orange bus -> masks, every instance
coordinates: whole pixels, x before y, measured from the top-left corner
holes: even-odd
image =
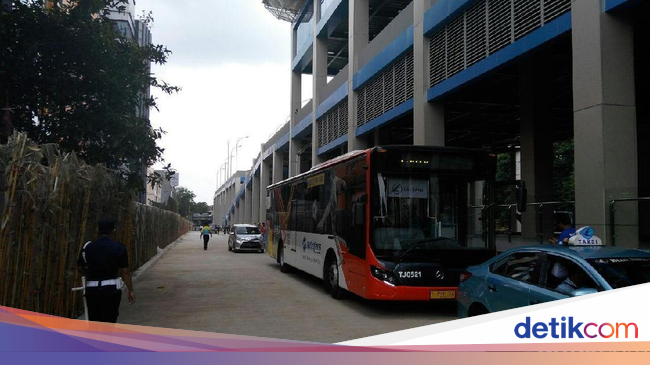
[[[480,263],[495,255],[493,219],[490,207],[495,175],[495,156],[485,151],[443,147],[387,146],[352,152],[316,166],[307,172],[270,186],[267,190],[267,253],[279,263],[282,272],[295,268],[323,279],[326,287],[334,298],[340,298],[348,291],[367,299],[423,301],[455,299],[460,274],[467,266]]]

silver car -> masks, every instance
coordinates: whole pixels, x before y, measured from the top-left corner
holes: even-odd
[[[262,234],[257,226],[248,224],[236,224],[231,227],[228,242],[228,250],[236,252],[245,251],[249,251],[264,252],[264,248],[262,245]]]

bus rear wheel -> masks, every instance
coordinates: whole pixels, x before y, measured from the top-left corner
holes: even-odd
[[[331,257],[326,267],[324,281],[325,279],[326,289],[334,299],[341,299],[345,296],[345,291],[339,285],[339,270],[337,261],[335,257]]]

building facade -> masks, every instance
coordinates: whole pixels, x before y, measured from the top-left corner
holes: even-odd
[[[162,185],[157,184],[153,186],[151,184],[147,184],[147,199],[146,204],[151,205],[154,203],[162,203]],[[156,171],[150,166],[147,170],[147,175],[153,175]]]
[[[391,144],[405,144],[483,148],[498,154],[512,154],[513,168],[527,184],[530,208],[520,219],[522,241],[538,241],[553,234],[553,204],[558,198],[554,165],[558,162],[557,143],[569,142],[575,159],[570,179],[575,184],[574,200],[561,202],[572,206],[576,226],[590,225],[611,245],[638,247],[650,242],[650,132],[650,107],[641,101],[650,97],[650,44],[642,38],[650,31],[650,2],[629,0],[306,0],[292,22],[290,121],[264,144],[242,187],[228,203],[234,208],[228,216],[243,216],[250,223],[265,220],[266,186],[307,170],[315,164],[353,150]],[[313,77],[313,99],[303,106],[301,83],[304,74]]]
[[[178,188],[180,180],[179,172],[177,172],[172,176],[171,176],[170,180],[163,178],[160,188],[161,190],[160,203],[165,204],[167,203],[170,197],[174,197],[175,195],[176,188]],[[165,170],[155,170],[155,174],[156,173],[163,177],[166,176]]]

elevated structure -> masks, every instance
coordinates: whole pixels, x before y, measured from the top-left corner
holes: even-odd
[[[293,22],[296,18],[303,6],[306,0],[263,0],[263,3],[267,10],[273,14],[277,18],[284,21]]]
[[[576,226],[591,225],[609,245],[650,247],[650,225],[640,223],[650,221],[650,106],[640,101],[650,98],[650,43],[642,36],[650,33],[650,1],[626,0],[327,0],[281,1],[264,0],[264,5],[280,19],[292,22],[290,121],[262,146],[259,157],[246,174],[245,183],[229,196],[220,189],[216,199],[226,206],[224,218],[250,223],[266,220],[266,186],[306,171],[315,165],[351,151],[379,145],[404,144],[483,148],[509,157],[508,180],[520,178],[527,183],[529,210],[520,217],[510,213],[515,239],[529,243],[543,242],[553,234],[554,215],[572,209]],[[557,151],[558,144],[574,146],[574,169],[558,177],[554,166],[564,158]],[[312,100],[303,104],[302,75],[313,76]],[[567,176],[576,186],[568,195],[556,183]],[[565,199],[565,205],[547,204]]]

